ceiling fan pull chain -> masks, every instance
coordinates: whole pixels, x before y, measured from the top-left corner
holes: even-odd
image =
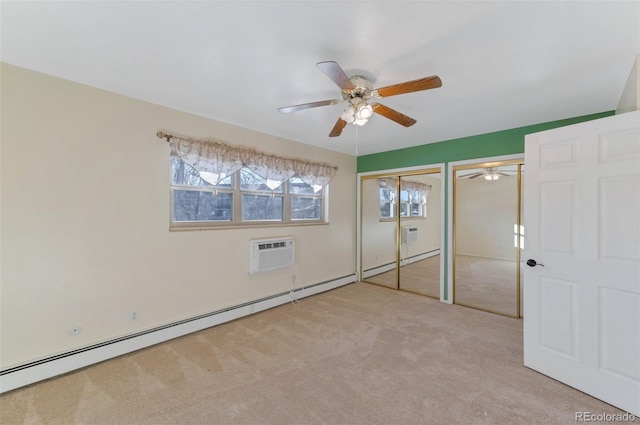
[[[355,154],[357,160],[358,152],[358,127],[359,126],[355,125],[355,132],[356,136],[355,145]]]

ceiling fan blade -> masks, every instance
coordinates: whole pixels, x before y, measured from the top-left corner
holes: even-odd
[[[457,176],[457,178],[475,178],[484,175],[484,172],[475,172],[477,173],[473,173],[464,175]]]
[[[401,83],[380,88],[376,90],[380,97],[385,97],[408,93],[430,89],[441,87],[442,83],[438,76],[431,76],[403,83]]]
[[[356,89],[354,85],[346,74],[342,69],[336,62],[332,61],[326,61],[317,63],[317,67],[323,72],[331,79],[343,90],[351,90]]]
[[[496,172],[496,174],[503,176],[509,176],[512,174],[508,174],[503,172]]]
[[[331,131],[329,135],[329,137],[335,137],[340,136],[347,123],[347,122],[340,118],[338,120]]]
[[[342,101],[335,99],[333,100],[329,100],[319,101],[308,103],[290,106],[278,108],[279,113],[288,113],[301,110],[317,107],[337,104]]]
[[[406,127],[411,126],[417,122],[416,120],[401,113],[393,109],[379,103],[371,104],[373,111]]]

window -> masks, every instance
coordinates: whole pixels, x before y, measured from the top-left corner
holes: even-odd
[[[172,157],[170,162],[171,172],[171,227],[210,227],[236,225],[257,225],[316,223],[326,222],[325,210],[326,186],[315,193],[314,188],[296,175],[274,188],[272,182],[246,167],[222,179],[215,185],[203,179],[200,173],[179,158]]]
[[[426,218],[426,195],[422,195],[421,191],[413,190],[401,190],[400,195],[400,217],[409,217]]]
[[[399,203],[400,211],[400,217],[415,218],[427,218],[427,210],[426,206],[428,194],[431,188],[431,186],[416,182],[401,180],[402,187],[400,191]],[[382,220],[395,218],[396,212],[396,178],[379,178],[380,186],[380,217]]]
[[[380,215],[381,219],[392,219],[395,215],[395,189],[380,186]]]

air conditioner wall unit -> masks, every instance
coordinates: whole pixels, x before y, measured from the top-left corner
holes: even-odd
[[[267,271],[294,265],[295,259],[295,243],[293,237],[280,237],[282,238],[258,239],[250,240],[250,268],[249,273],[253,274]]]
[[[409,243],[416,242],[418,238],[418,228],[414,226],[403,226],[402,229],[401,242],[404,243]]]

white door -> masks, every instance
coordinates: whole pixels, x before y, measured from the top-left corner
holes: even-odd
[[[525,365],[635,415],[640,415],[640,111],[628,113],[529,135],[525,139],[526,176],[524,180],[525,207],[524,294],[524,361]],[[538,265],[526,265],[527,260],[534,260]]]

